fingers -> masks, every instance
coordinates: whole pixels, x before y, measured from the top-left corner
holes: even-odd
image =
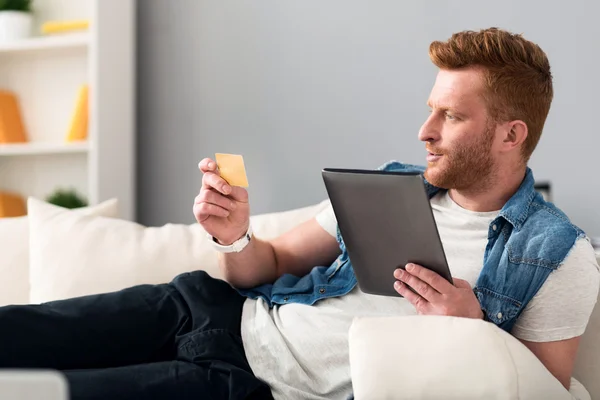
[[[411,290],[406,284],[400,281],[395,281],[394,286],[395,290],[413,305],[419,314],[425,314],[429,305],[426,300],[416,293]]]
[[[421,280],[440,293],[447,293],[454,289],[454,286],[441,276],[435,272],[424,267],[413,263],[408,263],[405,267],[407,272]]]
[[[198,221],[199,222],[203,222],[208,218],[212,216],[223,217],[228,217],[231,212],[217,205],[209,203],[199,203],[194,205],[194,213]]]
[[[429,302],[434,302],[438,301],[441,295],[432,287],[427,283],[415,276],[408,272],[399,268],[394,271],[394,277],[412,288],[422,297]]]
[[[205,158],[199,162],[199,169],[204,173],[209,172],[213,172],[217,170],[217,166],[215,161],[210,158]]]
[[[202,190],[207,189],[213,189],[225,195],[229,195],[232,191],[232,187],[222,178],[217,174],[213,172],[207,172],[203,175],[202,182]]]
[[[472,288],[468,281],[462,279],[454,278],[453,279],[454,285],[459,288],[472,290]]]
[[[205,203],[212,204],[216,206],[220,207],[229,212],[235,209],[237,205],[235,201],[212,190],[207,189],[205,190],[201,190],[200,194],[195,198],[195,204],[200,204]]]
[[[194,204],[194,213],[198,221],[201,222],[211,216],[224,217],[228,217],[232,211],[236,209],[237,207],[236,201],[231,199],[230,198],[219,193],[207,186],[203,186],[199,194],[195,199]]]
[[[217,167],[216,162],[209,158],[205,158],[199,163],[199,167],[203,174],[202,183],[203,189],[206,188],[212,189],[239,202],[248,202],[248,193],[246,189],[242,187],[233,186],[229,185],[227,181],[220,176]]]
[[[231,191],[231,186],[222,178],[220,176],[217,170],[218,169],[215,161],[210,158],[204,158],[199,164],[199,168],[203,173],[202,184],[203,188],[210,188],[215,190],[227,196]]]

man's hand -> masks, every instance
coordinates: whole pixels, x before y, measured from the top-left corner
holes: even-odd
[[[222,244],[229,245],[243,236],[248,228],[250,217],[248,194],[246,188],[229,185],[220,175],[216,162],[209,158],[204,158],[198,166],[203,174],[201,189],[193,204],[193,213],[197,221],[205,230]]]
[[[399,280],[394,283],[395,290],[413,304],[419,314],[428,315],[441,315],[463,317],[477,319],[483,319],[483,313],[480,304],[468,282],[461,279],[453,278],[454,285],[449,282],[438,274],[421,266],[414,264],[406,264],[406,271],[399,268],[394,273],[394,277]],[[410,288],[414,289],[413,293]]]

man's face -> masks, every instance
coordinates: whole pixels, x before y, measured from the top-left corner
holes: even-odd
[[[440,70],[428,101],[432,113],[422,126],[419,133],[419,139],[426,142],[427,158],[427,168],[424,176],[430,183],[441,188],[465,190],[481,186],[494,171],[494,161],[492,150],[495,134],[495,124],[490,123],[490,119],[482,93],[484,89],[482,72],[476,69],[465,69],[461,70]]]

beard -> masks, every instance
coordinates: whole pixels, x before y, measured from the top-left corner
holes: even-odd
[[[474,142],[467,144],[459,144],[447,149],[437,149],[433,147],[428,147],[428,151],[434,154],[442,154],[441,159],[433,162],[429,162],[424,175],[428,182],[435,186],[445,189],[470,190],[477,189],[483,191],[492,180],[490,178],[494,170],[494,163],[490,153],[494,137],[494,128],[488,127],[479,141]]]

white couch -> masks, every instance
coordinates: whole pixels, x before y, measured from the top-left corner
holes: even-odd
[[[137,284],[166,282],[179,273],[202,268],[213,276],[219,277],[216,255],[208,244],[205,233],[199,225],[168,224],[160,227],[147,227],[116,218],[118,205],[115,200],[77,211],[64,210],[35,199],[29,199],[27,218],[0,220],[0,305],[15,303],[37,303],[81,295],[110,291]],[[447,317],[417,317],[356,319],[349,333],[351,370],[356,399],[480,399],[568,399],[572,398],[533,355],[516,339],[486,322]],[[581,344],[574,375],[587,388],[593,399],[600,399],[600,305],[594,313]],[[273,238],[313,216],[324,207],[325,202],[284,212],[252,216],[255,234],[262,238]],[[572,390],[580,398],[586,398],[587,392],[575,381]]]

